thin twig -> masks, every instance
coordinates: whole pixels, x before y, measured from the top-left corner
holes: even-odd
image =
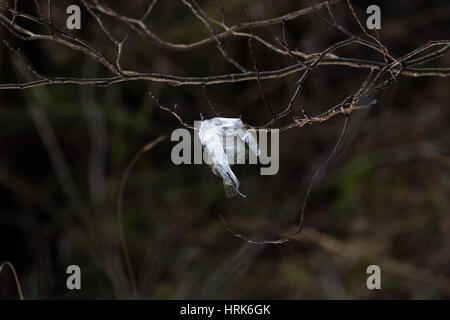
[[[297,230],[291,234],[285,237],[279,239],[273,240],[258,240],[252,239],[235,231],[230,226],[226,219],[219,213],[219,217],[222,221],[227,229],[229,231],[235,236],[249,243],[254,244],[260,245],[269,244],[281,244],[290,241],[294,238],[300,235],[303,226],[305,209],[310,197],[312,189],[315,183],[318,176],[323,169],[327,167],[335,155],[345,135],[349,118],[349,115],[347,115],[344,122],[342,130],[334,146],[332,151],[327,158],[315,171],[310,181],[307,189],[306,194],[301,207],[299,211],[299,215],[298,219]]]
[[[8,261],[7,261],[0,263],[0,274],[1,274],[3,267],[7,266],[7,268],[8,266],[13,274],[13,275],[16,285],[19,297],[20,300],[24,300],[24,298],[20,282],[19,278],[15,269],[12,263]]]
[[[120,239],[122,247],[124,258],[133,292],[136,298],[138,297],[138,292],[130,255],[128,249],[124,230],[123,226],[122,215],[122,205],[123,193],[126,181],[128,177],[129,173],[134,165],[141,156],[144,153],[150,150],[165,139],[165,136],[160,136],[151,142],[147,144],[138,151],[132,159],[125,170],[122,176],[120,181],[118,194],[117,199],[117,215]]]

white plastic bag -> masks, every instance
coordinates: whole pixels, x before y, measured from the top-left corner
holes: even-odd
[[[224,187],[227,197],[232,197],[238,194],[245,197],[239,190],[239,181],[229,166],[238,163],[244,163],[246,154],[245,145],[248,144],[250,151],[259,157],[259,150],[257,142],[253,136],[249,133],[239,118],[221,118],[217,117],[211,119],[202,121],[198,133],[202,145],[208,158],[208,162],[211,166],[212,170],[215,175],[222,177]]]

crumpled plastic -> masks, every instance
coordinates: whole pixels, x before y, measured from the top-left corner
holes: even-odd
[[[246,155],[245,145],[249,145],[249,150],[259,157],[259,150],[257,142],[253,136],[245,127],[240,118],[224,118],[218,117],[207,120],[201,121],[198,135],[204,150],[207,156],[207,163],[211,165],[212,170],[214,174],[222,178],[225,191],[227,197],[233,197],[238,194],[245,197],[239,190],[239,181],[229,166],[238,163],[244,163]]]

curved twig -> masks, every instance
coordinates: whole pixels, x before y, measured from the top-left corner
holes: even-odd
[[[269,244],[280,244],[285,243],[300,235],[303,226],[305,209],[309,199],[313,187],[319,174],[320,174],[322,169],[328,166],[330,162],[335,155],[342,140],[345,135],[349,118],[349,116],[347,113],[345,120],[342,130],[335,145],[334,146],[332,151],[325,161],[316,169],[312,177],[308,186],[306,194],[301,207],[299,211],[299,220],[297,226],[297,230],[291,234],[286,237],[278,239],[272,240],[258,240],[252,239],[242,234],[238,233],[232,229],[226,219],[219,213],[219,217],[222,221],[227,229],[229,231],[235,236],[249,243],[254,244],[260,245]]]
[[[118,194],[117,201],[117,215],[119,230],[119,234],[123,252],[124,258],[133,292],[136,298],[138,296],[138,292],[135,278],[132,266],[131,260],[126,241],[125,233],[123,228],[122,215],[122,203],[123,193],[124,187],[130,171],[142,154],[150,150],[165,139],[165,136],[161,136],[146,145],[137,152],[128,165],[123,174],[120,181]]]
[[[12,263],[8,261],[7,261],[0,263],[0,274],[4,266],[8,266],[13,274],[13,275],[16,285],[19,297],[20,300],[24,300],[24,298],[20,282],[18,275]]]

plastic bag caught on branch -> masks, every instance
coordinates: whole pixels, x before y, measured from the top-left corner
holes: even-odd
[[[256,140],[246,128],[240,118],[223,118],[217,117],[207,120],[201,121],[198,135],[204,150],[207,157],[207,163],[211,165],[212,170],[214,174],[222,178],[224,187],[227,197],[232,197],[238,194],[245,197],[239,190],[239,181],[229,166],[238,163],[244,163],[246,156],[246,144],[248,145],[249,151],[254,153],[254,155],[259,156],[259,148]]]

